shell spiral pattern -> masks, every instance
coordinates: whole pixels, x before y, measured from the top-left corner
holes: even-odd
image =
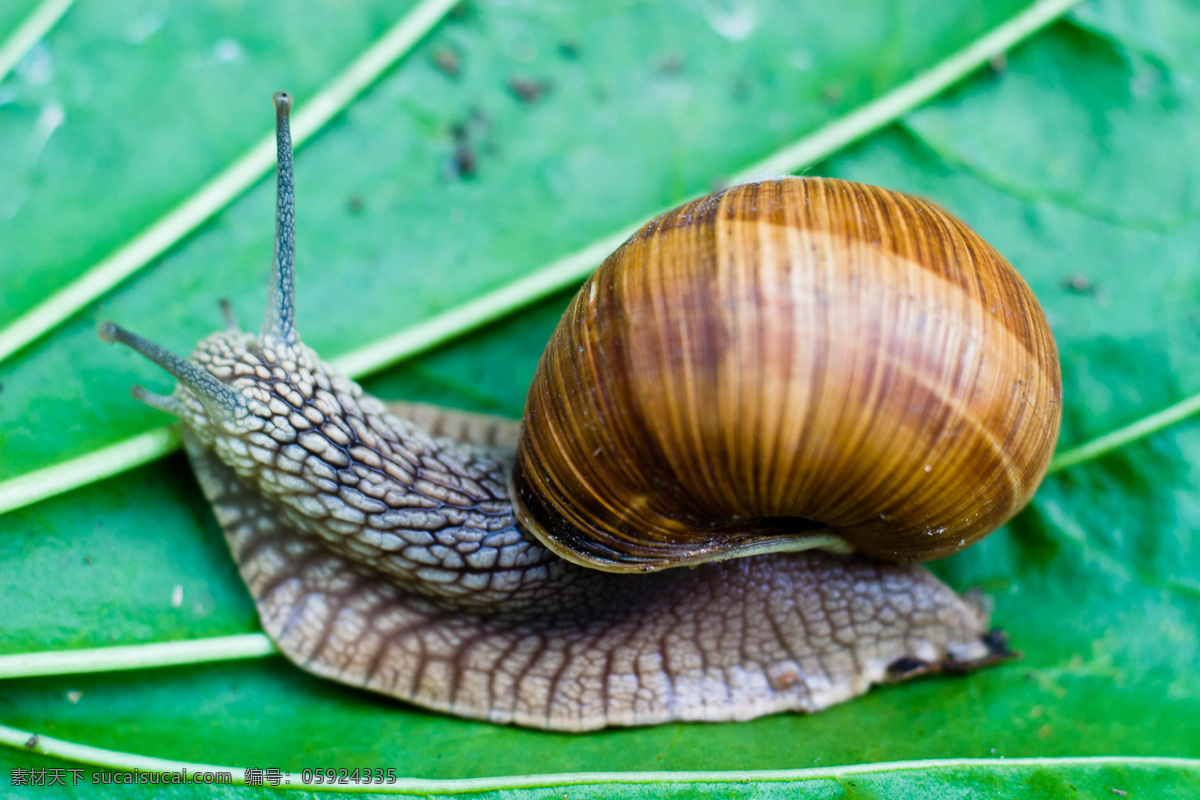
[[[927,560],[955,553],[1000,526],[1027,502],[1044,474],[1056,440],[1061,412],[1059,365],[1052,334],[1033,294],[1009,263],[964,224],[929,202],[884,189],[838,180],[794,178],[740,186],[683,206],[650,222],[602,265],[571,304],[542,359],[528,397],[515,481],[521,519],[561,556],[604,569],[652,569],[801,546],[806,538],[842,540],[856,551],[891,560]]]

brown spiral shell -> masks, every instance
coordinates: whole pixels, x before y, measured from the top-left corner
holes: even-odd
[[[1060,427],[1061,385],[1056,349],[1047,321],[1028,286],[1004,258],[959,220],[931,203],[886,189],[838,180],[794,178],[739,186],[688,204],[650,221],[602,264],[571,304],[550,341],[529,392],[513,481],[519,520],[564,558],[611,571],[649,570],[774,550],[797,549],[815,534],[831,534],[860,552],[882,558],[927,560],[953,554],[999,527],[1029,500],[1045,472]]]

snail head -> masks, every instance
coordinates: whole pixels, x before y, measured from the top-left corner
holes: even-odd
[[[288,120],[293,99],[286,92],[275,93],[278,191],[274,259],[269,297],[261,331],[257,336],[240,330],[227,302],[221,301],[227,327],[202,339],[187,359],[110,321],[102,323],[98,332],[101,340],[124,344],[162,367],[179,381],[172,395],[158,395],[138,386],[133,387],[133,396],[151,406],[177,416],[207,444],[223,436],[246,437],[267,427],[278,414],[279,396],[286,398],[292,410],[303,414],[319,390],[331,388],[330,377],[317,356],[300,342],[295,328],[294,235],[295,222],[292,147]]]

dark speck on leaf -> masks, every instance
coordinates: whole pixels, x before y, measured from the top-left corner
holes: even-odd
[[[580,48],[578,42],[571,40],[566,40],[559,43],[558,49],[561,56],[568,59],[575,60],[579,58],[580,52]]]
[[[469,142],[463,141],[457,143],[454,154],[454,168],[456,173],[462,177],[471,177],[475,175],[477,171],[477,158]]]
[[[365,206],[365,202],[362,196],[357,194],[353,194],[347,200],[346,205],[347,209],[351,214],[356,215],[360,214],[363,210]]]
[[[549,91],[549,83],[542,81],[519,77],[510,77],[507,83],[510,92],[523,103],[530,104],[537,102]]]
[[[459,76],[461,71],[461,59],[458,53],[450,47],[441,47],[434,52],[432,56],[432,60],[435,67],[444,74],[451,78],[455,78]]]
[[[1081,274],[1073,274],[1062,279],[1061,286],[1066,290],[1072,293],[1091,296],[1096,294],[1097,289],[1096,285],[1086,276]]]
[[[495,153],[495,147],[487,140],[487,132],[491,124],[490,115],[480,107],[471,108],[470,116],[465,120],[455,123],[450,130],[455,149],[445,163],[445,173],[447,178],[470,178],[477,174],[480,154],[489,155]]]
[[[829,105],[835,105],[841,102],[845,95],[844,87],[840,84],[836,83],[832,83],[824,87],[821,93],[821,97],[824,102]]]
[[[663,73],[672,75],[677,74],[683,70],[685,63],[683,55],[677,52],[673,52],[665,55],[657,61],[657,68]]]
[[[30,736],[28,740],[25,743],[25,747],[29,749],[33,749],[37,747],[39,740],[39,736],[35,734]]]
[[[453,176],[461,178],[469,178],[476,174],[478,166],[478,160],[473,146],[471,142],[471,134],[467,124],[456,124],[451,131],[455,144],[455,148],[451,159],[450,170]]]

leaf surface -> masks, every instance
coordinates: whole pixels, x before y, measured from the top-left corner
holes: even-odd
[[[931,65],[1024,7],[1019,1],[795,4],[725,0],[618,3],[473,2],[297,155],[299,328],[306,341],[329,358],[469,299],[712,184]],[[567,736],[454,720],[309,677],[279,659],[136,672],[5,681],[0,687],[3,723],[104,748],[190,761],[284,768],[393,766],[400,775],[446,778],[604,770],[762,770],[933,758],[1104,755],[1200,756],[1199,428],[1192,422],[1048,480],[1027,510],[994,537],[934,568],[957,588],[983,587],[1024,659],[959,680],[944,678],[892,686],[815,716],[777,716],[737,725],[675,725]],[[1200,390],[1200,233],[1196,165],[1200,14],[1183,0],[1092,3],[919,112],[811,171],[919,193],[958,213],[1019,267],[1044,306],[1060,344],[1066,401],[1063,442],[1080,442]],[[312,93],[394,20],[392,3],[310,3],[299,17],[275,3],[188,4],[128,0],[75,7],[33,55],[50,67],[18,70],[0,89],[0,177],[1,325],[142,229],[270,129],[270,92]],[[5,653],[215,636],[257,630],[255,614],[184,460],[179,456],[4,516],[0,522],[0,615]],[[129,352],[99,344],[94,323],[108,317],[181,352],[219,324],[218,299],[228,297],[247,328],[260,320],[272,233],[273,181],[265,181],[165,257],[60,329],[0,366],[0,478],[18,475],[164,423],[162,416],[128,398],[131,383],[166,392],[171,381]],[[569,298],[562,296],[366,382],[373,393],[517,415],[542,346]],[[1127,784],[1152,797],[1196,782],[1188,773],[1144,767],[1011,771],[983,766],[794,785],[812,796],[1061,796],[1067,785],[1095,797]],[[471,175],[457,174],[456,151],[465,139],[475,162]],[[520,99],[511,80],[545,87],[537,99]],[[697,783],[668,790],[683,798],[719,790]],[[25,753],[0,751],[14,767],[43,762]],[[38,124],[57,105],[63,121],[47,134]],[[459,74],[446,74],[446,52],[459,59]],[[719,791],[768,792],[757,783]],[[628,796],[664,796],[639,786]]]

